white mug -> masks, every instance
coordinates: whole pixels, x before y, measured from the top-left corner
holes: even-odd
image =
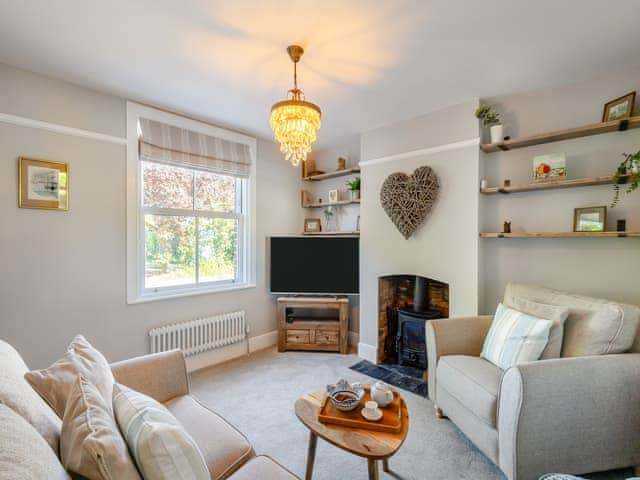
[[[378,408],[378,403],[374,401],[367,401],[365,404],[365,409],[368,415],[369,414],[375,414]]]

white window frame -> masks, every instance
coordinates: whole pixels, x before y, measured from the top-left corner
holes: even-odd
[[[161,110],[132,102],[127,102],[127,141],[126,168],[127,194],[126,198],[127,276],[127,303],[131,304],[193,295],[231,291],[255,287],[256,271],[256,139],[251,137]],[[242,189],[241,200],[243,204],[243,215],[238,224],[238,281],[212,282],[182,286],[145,289],[145,256],[142,163],[139,158],[138,135],[138,122],[141,117],[177,127],[239,143],[249,146],[251,159],[250,173],[244,184],[248,187]],[[197,216],[199,211],[189,211],[188,216]],[[159,211],[168,209],[153,209]]]

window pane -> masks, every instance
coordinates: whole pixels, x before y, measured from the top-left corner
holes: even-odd
[[[207,282],[225,280],[232,280],[236,278],[238,224],[236,219],[211,218],[199,218],[199,282]]]
[[[151,207],[193,209],[193,170],[150,162],[142,162],[143,180],[143,190],[144,194],[143,199],[144,206]]]
[[[196,193],[196,209],[201,210],[207,210],[221,212],[231,212],[235,211],[236,197],[236,178],[232,176],[216,174],[202,171],[196,171],[195,183]]]
[[[191,284],[196,283],[195,272],[195,217],[151,215],[145,215],[145,288],[153,288]]]

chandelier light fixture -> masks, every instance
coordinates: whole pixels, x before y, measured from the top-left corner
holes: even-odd
[[[290,161],[293,166],[298,166],[301,161],[305,161],[311,149],[311,145],[316,139],[316,132],[320,127],[321,111],[318,106],[305,100],[304,93],[297,87],[297,64],[304,52],[303,48],[297,45],[291,45],[286,49],[294,65],[294,87],[289,90],[287,99],[276,103],[272,106],[270,118],[270,125],[274,133],[276,141],[280,143],[280,149],[286,160]]]

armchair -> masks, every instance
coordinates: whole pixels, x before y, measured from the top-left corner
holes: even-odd
[[[509,480],[532,480],[551,470],[579,474],[640,465],[640,353],[628,353],[559,358],[526,363],[512,367],[504,372],[479,356],[491,322],[491,316],[435,320],[428,322],[426,332],[429,369],[429,395],[436,408],[436,415],[447,415],[479,449],[501,468]],[[621,305],[627,330],[637,331],[640,309],[627,305]],[[577,296],[549,290],[549,303],[571,306]],[[629,337],[630,352],[637,350],[638,341],[631,347],[634,337]],[[528,289],[518,286],[518,294],[526,296]],[[517,286],[510,285],[507,289],[513,292]],[[543,302],[539,296],[534,301]],[[534,287],[537,294],[542,290]]]

